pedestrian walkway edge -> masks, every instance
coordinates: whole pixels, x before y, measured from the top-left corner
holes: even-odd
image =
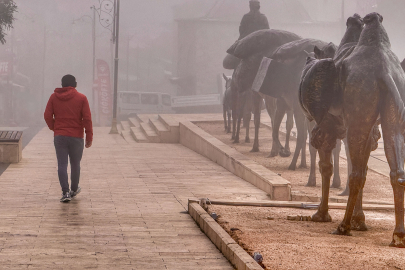
[[[211,135],[204,131],[194,124],[190,122],[180,122],[180,144],[202,155],[215,162],[237,176],[247,181],[253,185],[269,194],[272,200],[283,200],[281,201],[291,200],[291,186],[290,182],[271,171],[242,154],[235,149],[230,147]]]
[[[201,229],[236,269],[241,270],[261,270],[263,269],[243,248],[239,246],[223,228],[200,206],[198,201],[193,200],[189,200],[188,205],[188,211],[190,215],[195,221]]]

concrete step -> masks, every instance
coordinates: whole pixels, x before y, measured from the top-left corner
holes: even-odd
[[[157,118],[159,116],[156,114],[136,114],[136,117],[141,124],[141,122],[148,123],[149,123],[149,119],[153,118]]]
[[[151,126],[160,137],[161,133],[170,132],[170,131],[160,120],[151,118],[150,120],[149,118],[149,123]]]
[[[165,126],[165,128],[169,130],[169,134],[164,134],[164,138],[161,138],[162,142],[169,143],[179,143],[180,139],[180,125],[178,120],[173,119],[170,115],[166,115],[162,114],[158,116],[158,120]]]
[[[135,139],[133,135],[132,134],[131,130],[123,130],[121,134],[121,135],[124,139],[124,140],[130,144],[134,144],[138,143]]]
[[[146,138],[150,141],[148,142],[155,143],[159,143],[160,141],[160,139],[157,133],[156,132],[149,123],[150,122],[146,122],[141,123],[141,128],[142,132],[146,135]]]
[[[138,119],[136,118],[129,118],[128,121],[131,127],[140,127],[140,123]]]
[[[176,143],[178,142],[176,136],[174,136],[172,132],[158,119],[153,119],[153,118],[149,120],[151,122],[149,122],[152,127],[158,135],[161,143]]]
[[[179,127],[179,121],[178,121],[174,119],[169,115],[159,114],[158,117],[159,120],[164,124],[167,129],[172,130],[170,129],[175,128]]]
[[[130,121],[122,121],[121,120],[120,125],[122,129],[120,132],[121,136],[129,143],[136,143],[135,139],[134,138],[131,133],[131,128],[129,122]]]
[[[146,136],[141,129],[141,127],[131,127],[130,129],[130,133],[135,141],[139,143],[148,143],[149,141]]]

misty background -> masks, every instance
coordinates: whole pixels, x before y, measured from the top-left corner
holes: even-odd
[[[224,73],[231,75],[231,71],[223,69],[222,62],[227,50],[239,36],[239,24],[243,15],[249,11],[249,0],[121,0],[120,20],[119,73],[118,91],[164,92],[175,96],[212,94],[220,91],[218,76]],[[1,76],[0,126],[44,126],[43,113],[47,100],[56,87],[60,87],[60,78],[66,74],[72,74],[77,78],[79,91],[86,95],[93,110],[93,75],[92,6],[99,8],[101,3],[97,0],[15,0],[19,10],[15,15],[14,27],[6,36],[7,43],[0,46],[0,61],[13,61],[13,70],[10,76]],[[271,28],[288,30],[307,38],[317,38],[338,45],[345,29],[346,18],[356,12],[363,16],[374,10],[384,16],[384,25],[391,40],[393,50],[401,60],[405,57],[404,43],[405,39],[405,0],[262,0],[261,5],[261,12],[267,16]],[[110,31],[102,27],[97,16],[96,21],[96,58],[104,60],[113,67],[113,48]]]

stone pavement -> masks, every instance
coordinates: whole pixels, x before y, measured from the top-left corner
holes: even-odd
[[[95,140],[91,149],[85,149],[82,165],[81,183],[82,191],[77,198],[66,204],[58,202],[61,195],[57,174],[57,166],[53,143],[53,133],[44,127],[23,151],[23,160],[18,164],[10,165],[0,178],[0,269],[179,269],[234,269],[231,265],[201,231],[186,211],[188,199],[207,197],[214,199],[264,200],[269,198],[265,193],[209,160],[178,144],[144,144],[128,143],[120,135],[108,135],[109,128],[95,128]]]

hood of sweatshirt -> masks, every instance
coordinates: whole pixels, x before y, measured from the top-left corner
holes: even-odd
[[[76,95],[77,91],[74,87],[64,87],[62,88],[56,88],[54,91],[55,94],[57,98],[63,101],[66,101],[71,99]]]

